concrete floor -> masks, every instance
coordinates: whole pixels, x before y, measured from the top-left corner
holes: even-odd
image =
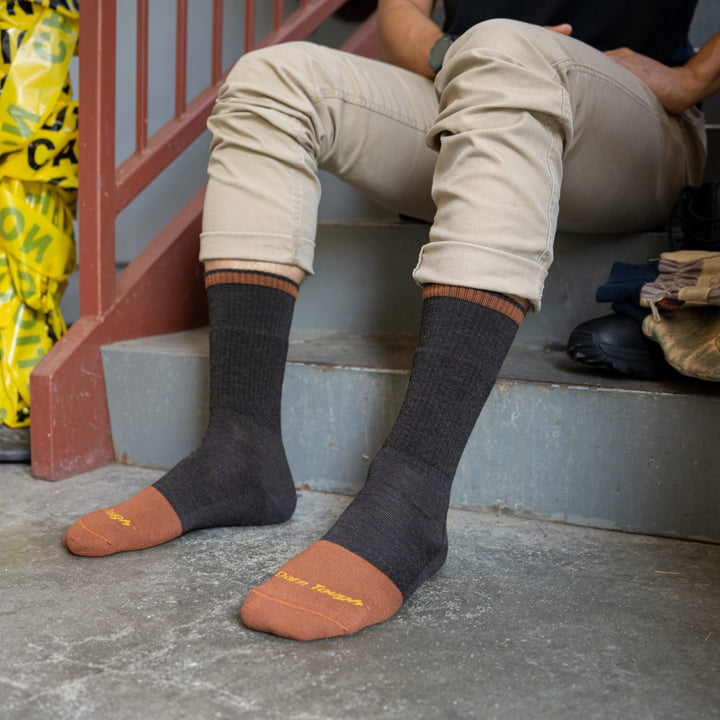
[[[381,718],[598,719],[720,718],[720,546],[628,535],[454,510],[450,517],[451,552],[447,564],[392,620],[351,637],[301,644],[250,631],[237,624],[237,609],[247,590],[324,532],[349,500],[343,496],[302,492],[296,517],[282,527],[199,531],[160,548],[102,559],[75,558],[60,543],[65,527],[80,514],[124,498],[153,481],[160,473],[117,465],[55,484],[34,480],[25,465],[0,466],[0,716],[3,720],[139,718],[259,718],[264,719]]]

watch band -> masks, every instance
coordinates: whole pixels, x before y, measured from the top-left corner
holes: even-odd
[[[430,52],[428,60],[428,66],[436,75],[442,67],[445,56],[448,50],[456,38],[448,34],[443,34],[434,44]]]

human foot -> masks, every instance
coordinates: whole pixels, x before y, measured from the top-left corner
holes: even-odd
[[[447,509],[447,489],[452,479],[439,477],[439,471],[386,446],[372,465],[365,488],[348,507],[325,537],[288,562],[268,581],[250,592],[241,610],[242,623],[251,628],[298,640],[310,640],[350,634],[390,618],[424,581],[433,575],[444,563],[447,553],[446,519]]]
[[[201,447],[155,483],[123,503],[88,514],[74,523],[66,533],[65,542],[69,550],[76,555],[99,557],[125,551],[143,549],[164,543],[190,531],[206,527],[260,525],[284,522],[292,515],[296,502],[296,493],[280,437],[265,428],[256,425],[246,418],[237,417],[217,428],[211,426]]]
[[[217,268],[206,274],[210,323],[209,427],[201,446],[152,486],[124,503],[92,513],[76,522],[66,533],[65,544],[74,554],[100,556],[154,546],[196,529],[217,526],[270,524],[286,521],[295,509],[296,495],[281,438],[281,395],[290,326],[298,286],[289,279],[264,272]]]

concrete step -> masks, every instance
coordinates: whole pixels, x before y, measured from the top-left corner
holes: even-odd
[[[455,508],[486,509],[588,526],[720,542],[720,491],[716,482],[720,453],[715,433],[720,421],[720,387],[680,377],[660,384],[586,374],[584,366],[570,361],[559,344],[518,341],[509,356],[464,455],[453,490],[452,503]],[[283,430],[289,461],[299,488],[353,494],[361,488],[370,460],[382,443],[399,408],[406,384],[414,340],[411,336],[308,330],[297,330],[292,337],[283,398]],[[201,331],[123,342],[102,349],[115,451],[120,462],[168,469],[200,443],[207,420],[207,332]]]

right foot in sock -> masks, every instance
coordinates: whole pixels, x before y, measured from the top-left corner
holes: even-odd
[[[241,610],[241,620],[247,627],[296,640],[312,640],[350,634],[390,618],[415,591],[444,564],[447,553],[446,517],[452,476],[444,476],[438,469],[386,446],[371,466],[367,484],[324,537],[288,562],[261,586],[251,590]]]
[[[235,416],[232,420],[226,417],[222,425],[211,426],[201,446],[154,484],[122,503],[90,513],[74,523],[65,534],[65,545],[76,555],[97,557],[159,545],[193,530],[210,527],[261,525],[284,522],[292,516],[296,502],[296,493],[280,436],[244,417]]]

